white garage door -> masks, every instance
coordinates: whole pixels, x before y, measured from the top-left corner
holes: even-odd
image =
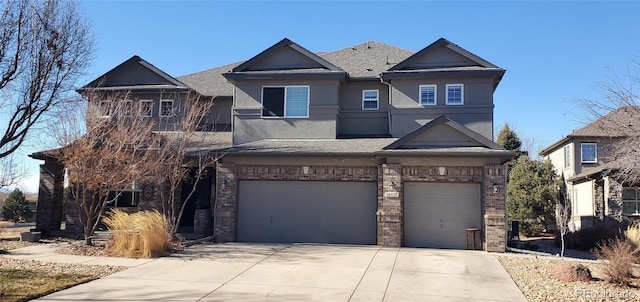
[[[266,181],[244,180],[239,182],[237,240],[247,242],[278,242],[282,243],[299,242],[362,244],[376,244],[377,183],[373,182],[332,182],[310,181]]]
[[[466,248],[466,228],[481,228],[481,191],[480,184],[470,183],[440,183],[406,182],[404,188],[404,242],[406,246],[419,247],[450,248],[462,249]]]

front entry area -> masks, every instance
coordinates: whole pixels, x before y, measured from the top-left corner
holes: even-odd
[[[238,196],[237,241],[246,242],[266,242],[289,243],[295,242],[357,244],[376,244],[377,182],[292,181],[239,180]]]
[[[481,186],[477,183],[446,183],[424,182],[404,182],[404,246],[419,247],[463,249],[467,248],[466,228],[481,228],[482,219],[481,198]]]

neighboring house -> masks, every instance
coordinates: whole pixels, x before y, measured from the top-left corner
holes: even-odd
[[[286,38],[248,60],[177,78],[172,77],[138,57],[133,57],[83,88],[98,91],[131,91],[131,101],[140,105],[147,118],[162,122],[162,115],[178,108],[186,93],[212,99],[215,105],[207,131],[224,140],[210,149],[224,149],[224,156],[199,190],[199,198],[210,198],[215,222],[214,231],[217,241],[286,242],[309,242],[452,248],[468,248],[467,228],[481,229],[479,238],[487,251],[504,251],[506,242],[505,197],[505,163],[514,155],[493,142],[493,94],[506,71],[444,39],[440,39],[420,51],[414,52],[377,42],[369,42],[333,52],[313,53]],[[42,166],[38,229],[59,230],[63,168],[41,154],[33,154],[35,158],[46,159]],[[132,206],[141,209],[154,208],[158,187],[142,185]]]
[[[539,153],[545,158],[551,161],[559,175],[564,178],[567,189],[567,198],[570,202],[571,210],[570,229],[575,230],[592,227],[599,225],[614,225],[625,224],[640,216],[640,197],[637,193],[638,189],[632,184],[620,183],[615,176],[615,172],[620,168],[620,164],[611,158],[613,150],[620,147],[621,141],[624,137],[622,132],[606,125],[607,123],[624,124],[635,122],[633,114],[630,114],[628,107],[621,107],[575,131],[544,149]]]

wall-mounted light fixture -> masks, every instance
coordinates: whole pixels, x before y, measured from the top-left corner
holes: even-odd
[[[500,188],[498,184],[496,183],[494,183],[493,186],[493,193],[495,194],[500,192]]]

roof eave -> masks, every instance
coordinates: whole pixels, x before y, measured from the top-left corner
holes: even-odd
[[[381,73],[381,77],[385,80],[403,78],[407,79],[410,78],[423,78],[448,77],[471,76],[471,77],[484,76],[492,76],[499,82],[502,78],[506,71],[507,70],[501,69],[470,70],[433,70],[423,69],[421,70],[412,70],[392,71],[388,71]]]
[[[224,73],[223,76],[231,81],[240,79],[244,80],[261,79],[287,79],[292,78],[301,79],[299,78],[308,79],[318,79],[334,78],[339,79],[346,78],[347,75],[346,72],[340,71],[329,71],[327,72],[306,73],[304,72],[282,73],[274,72],[262,72],[258,73],[250,72],[238,72]]]

